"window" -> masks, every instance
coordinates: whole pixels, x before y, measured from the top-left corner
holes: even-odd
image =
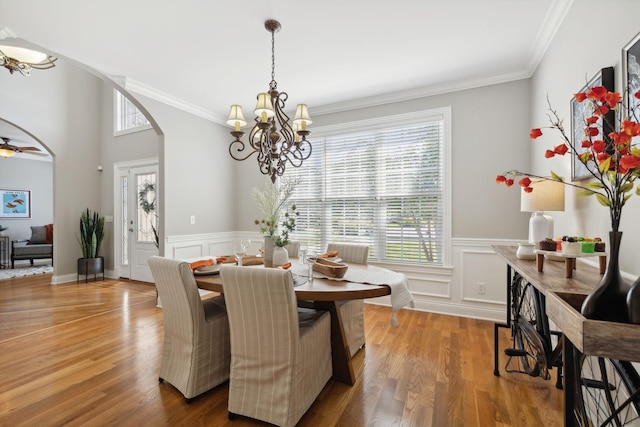
[[[318,129],[312,139],[312,155],[301,167],[287,169],[287,175],[300,176],[300,182],[291,198],[300,213],[293,238],[308,242],[310,247],[318,251],[324,250],[328,242],[350,242],[370,245],[370,259],[391,262],[410,262],[443,265],[445,260],[449,220],[446,151],[449,129],[450,108],[442,109],[343,125],[332,129]]]
[[[150,128],[150,123],[144,115],[128,98],[115,89],[115,114],[116,118],[115,123],[115,129],[116,135],[126,133],[133,132]]]

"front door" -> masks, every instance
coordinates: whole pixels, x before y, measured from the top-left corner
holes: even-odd
[[[115,221],[116,248],[116,259],[119,260],[116,264],[119,269],[119,277],[146,282],[154,282],[147,261],[149,257],[158,254],[158,243],[157,224],[158,190],[157,185],[158,167],[156,163],[133,165],[117,165],[117,178],[119,191],[117,215]]]

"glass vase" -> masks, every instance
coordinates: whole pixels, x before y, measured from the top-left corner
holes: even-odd
[[[582,315],[590,319],[619,322],[628,323],[629,319],[627,312],[627,295],[630,289],[630,284],[622,278],[619,266],[619,250],[622,234],[622,232],[609,232],[609,257],[607,269],[599,284],[587,297],[582,304],[581,311]]]

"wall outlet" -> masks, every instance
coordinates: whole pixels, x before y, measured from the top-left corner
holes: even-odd
[[[484,282],[477,282],[477,293],[480,294],[485,294],[486,292],[486,286]]]
[[[193,225],[195,224],[195,215],[191,215],[190,218],[190,224]]]

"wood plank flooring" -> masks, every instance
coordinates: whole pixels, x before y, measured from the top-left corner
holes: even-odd
[[[158,384],[158,378],[163,330],[161,309],[155,308],[155,290],[153,286],[134,282],[109,280],[77,284],[49,285],[50,275],[0,281],[0,426],[259,426],[263,423],[241,417],[229,422],[226,411],[228,384],[224,384],[186,404],[181,394],[166,383]],[[546,381],[521,374],[504,373],[505,356],[501,356],[501,377],[493,376],[493,322],[405,310],[398,313],[399,327],[389,326],[390,308],[365,304],[366,345],[353,359],[358,381],[353,387],[330,381],[298,425],[306,426],[561,426],[563,421],[562,392],[554,388],[554,380]],[[508,331],[502,329],[501,349],[509,345]]]

